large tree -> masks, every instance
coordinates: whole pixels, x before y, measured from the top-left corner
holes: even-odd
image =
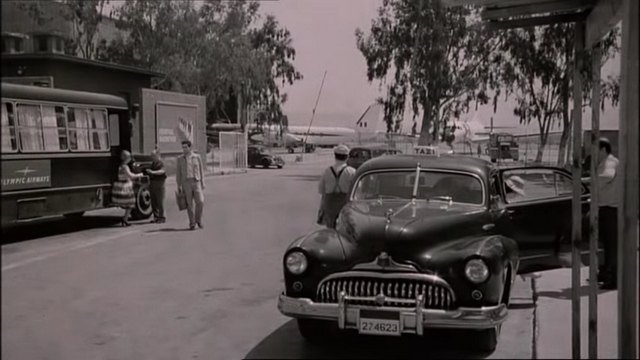
[[[468,7],[443,8],[439,0],[384,0],[378,11],[378,17],[373,21],[368,36],[360,29],[356,30],[357,47],[366,59],[368,69],[367,74],[369,81],[379,80],[381,85],[386,84],[387,96],[378,101],[384,105],[385,120],[389,131],[397,130],[397,123],[403,116],[407,98],[410,97],[414,119],[422,111],[422,124],[419,144],[431,144],[446,126],[447,119],[459,116],[461,112],[466,111],[472,100],[483,104],[489,100],[486,90],[494,80],[486,68],[491,65],[492,51],[496,49],[498,43],[481,24],[476,9]]]
[[[508,94],[513,94],[517,104],[513,111],[523,125],[535,120],[538,126],[539,136],[538,148],[535,161],[540,163],[548,141],[549,131],[553,124],[561,124],[563,129],[557,159],[558,166],[564,165],[571,126],[570,105],[573,94],[571,90],[574,70],[576,62],[573,49],[574,24],[555,24],[546,26],[507,30],[499,34],[499,48],[502,53],[498,70],[500,85],[506,88]],[[592,57],[589,51],[581,54],[583,66],[580,70],[584,80],[584,107],[590,105],[592,83],[590,74]],[[617,79],[609,79],[602,84],[601,103],[593,106],[604,106],[606,100],[610,100],[614,105],[617,100]],[[600,61],[607,61],[617,50],[616,42],[618,31],[614,30],[602,40],[603,57]]]
[[[35,20],[37,24],[42,25],[55,20],[57,18],[61,18],[72,24],[72,30],[66,44],[66,51],[73,55],[88,59],[94,59],[96,54],[96,48],[99,41],[98,28],[104,17],[104,13],[105,5],[109,4],[110,0],[63,0],[57,2],[35,1],[21,1],[16,3],[22,10],[27,11],[30,17]]]
[[[286,94],[282,93],[281,86],[303,78],[292,64],[295,54],[289,31],[279,25],[275,18],[269,16],[260,25],[259,3],[252,1],[235,1],[207,0],[196,10],[193,1],[155,1],[127,0],[117,11],[119,26],[128,35],[101,47],[101,56],[107,60],[150,68],[167,74],[156,86],[167,89],[203,95],[207,97],[210,121],[215,120],[219,113],[228,118],[225,111],[228,103],[238,97],[242,98],[243,106],[254,105],[259,107],[273,119],[282,119],[280,105],[286,100]],[[279,87],[277,80],[283,80]]]

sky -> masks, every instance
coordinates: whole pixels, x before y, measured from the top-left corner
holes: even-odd
[[[277,1],[261,1],[262,13],[275,15],[279,22],[290,31],[296,52],[295,66],[303,74],[304,79],[284,88],[289,97],[284,109],[288,116],[290,123],[308,124],[311,119],[312,110],[318,95],[324,72],[327,72],[314,119],[314,125],[343,125],[354,124],[367,107],[380,95],[377,83],[369,83],[366,76],[367,69],[365,59],[356,47],[355,29],[359,27],[365,31],[369,29],[378,7],[382,4],[382,0],[281,0]]]

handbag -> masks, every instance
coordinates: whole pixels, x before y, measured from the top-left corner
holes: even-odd
[[[186,210],[188,206],[186,196],[184,192],[175,191],[176,200],[177,204],[180,211]]]

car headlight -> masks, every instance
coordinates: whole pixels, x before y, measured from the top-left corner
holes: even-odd
[[[471,259],[466,263],[465,268],[465,274],[467,278],[472,282],[476,284],[482,283],[482,282],[486,281],[489,276],[489,271],[488,267],[485,262],[481,259]]]
[[[286,267],[288,271],[295,275],[299,275],[306,271],[308,264],[306,256],[301,252],[296,251],[289,254],[286,258]]]

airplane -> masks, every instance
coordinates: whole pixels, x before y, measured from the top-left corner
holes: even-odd
[[[313,147],[333,147],[343,143],[352,142],[357,138],[355,130],[346,127],[304,126],[289,125],[281,134],[279,125],[274,125],[270,126],[263,126],[261,133],[252,133],[249,139],[253,142],[286,147],[291,150],[301,146],[305,143]],[[259,127],[255,124],[248,124],[247,127],[250,133]]]

